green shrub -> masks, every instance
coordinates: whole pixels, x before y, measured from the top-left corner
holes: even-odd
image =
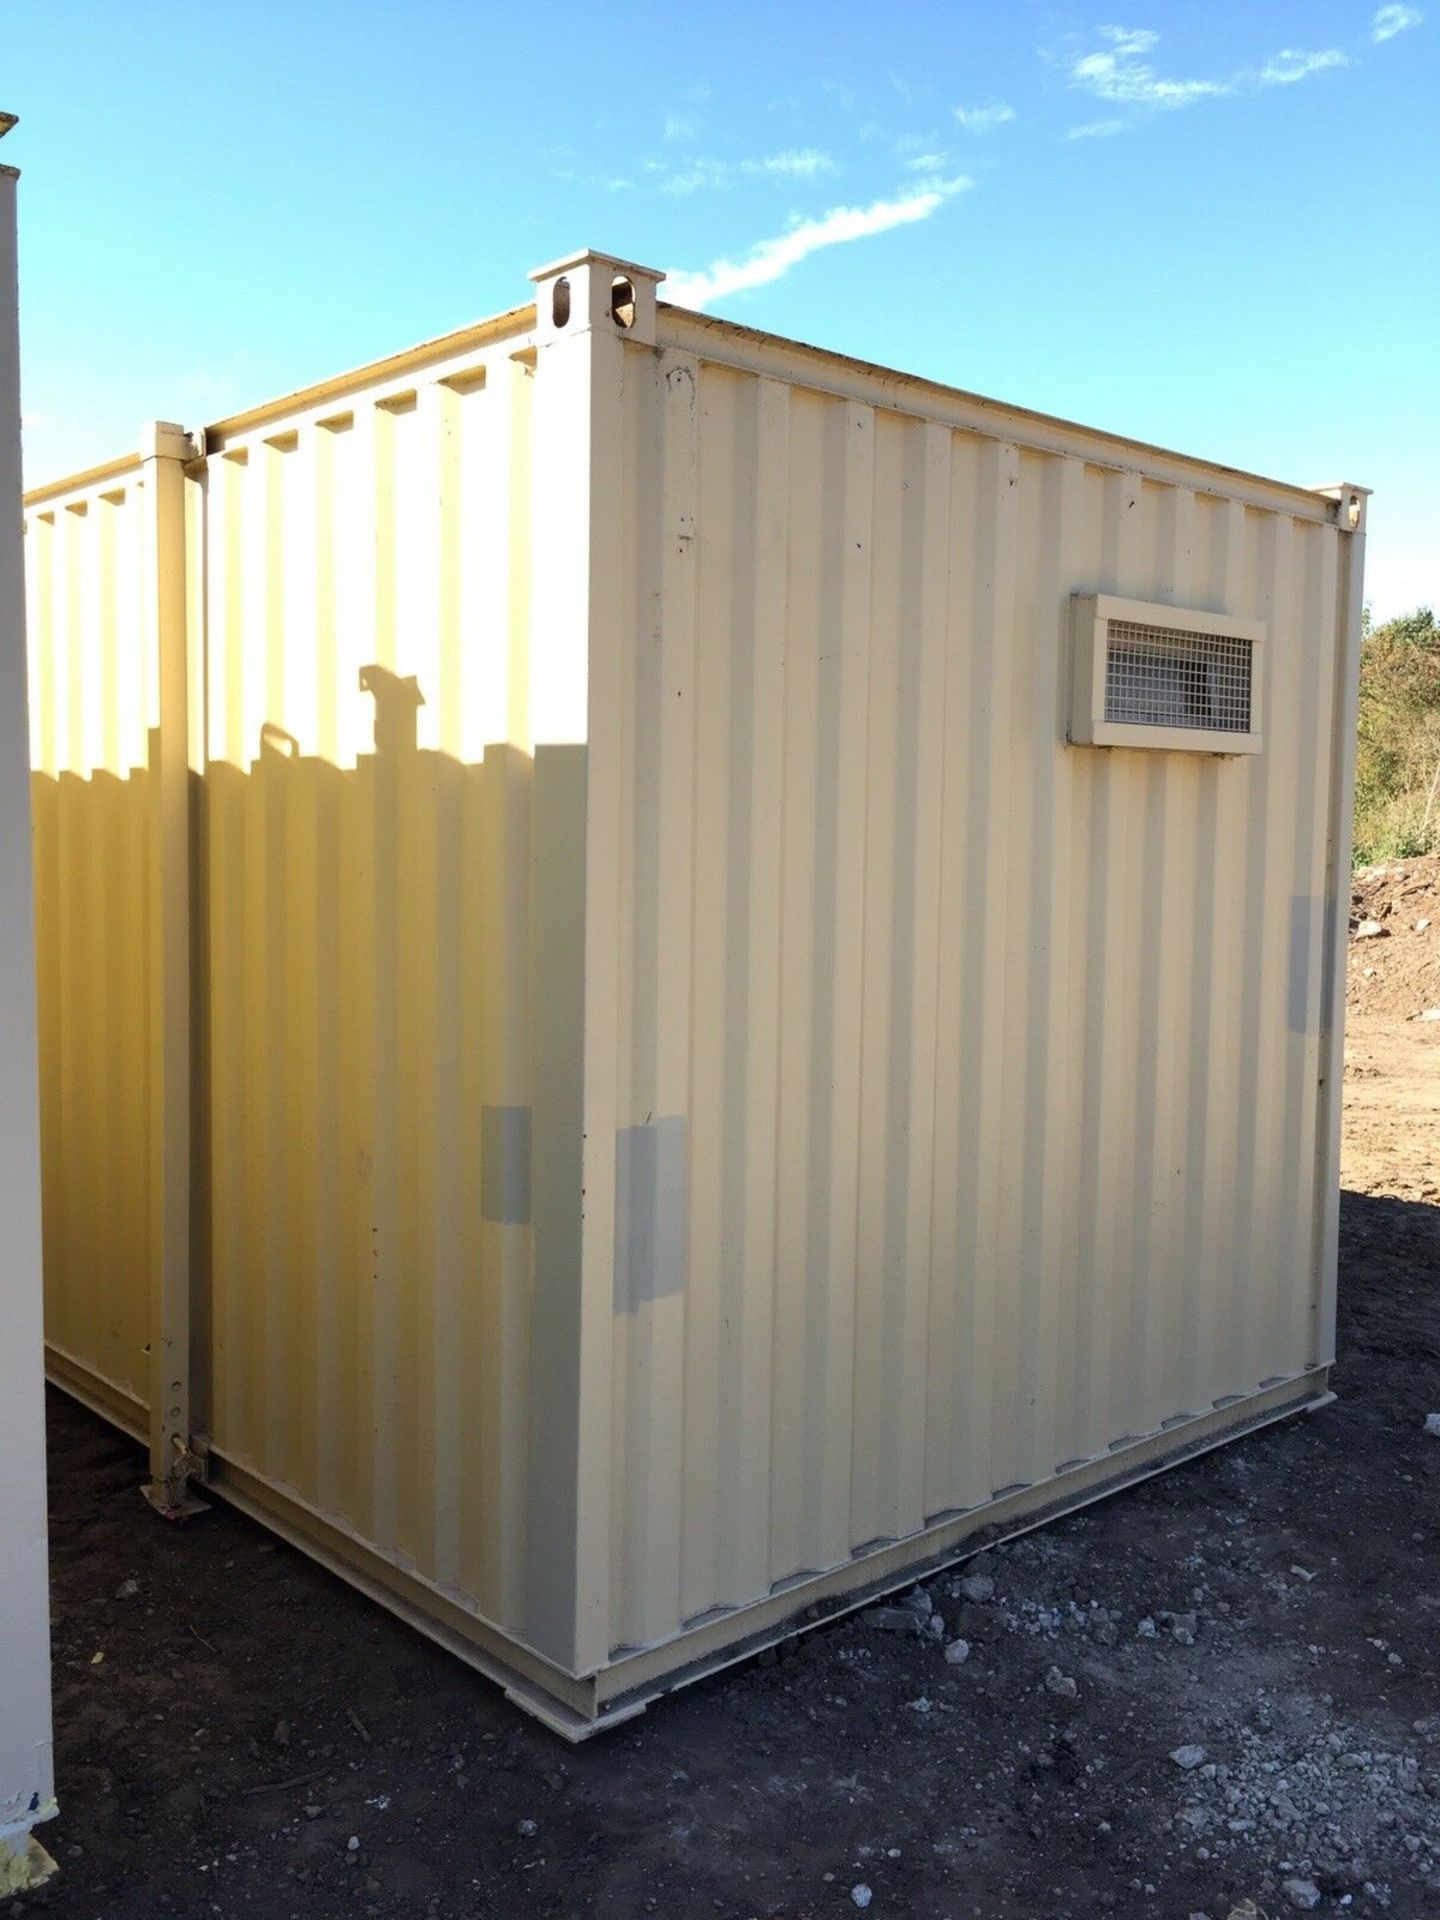
[[[1440,631],[1428,606],[1364,633],[1361,653],[1356,780],[1355,863],[1363,865],[1440,850]]]

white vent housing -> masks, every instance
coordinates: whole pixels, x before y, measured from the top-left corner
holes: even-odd
[[[1262,650],[1265,634],[1264,624],[1207,612],[1102,595],[1075,595],[1072,601],[1073,645],[1070,741],[1083,745],[1238,754],[1259,752],[1262,745]]]

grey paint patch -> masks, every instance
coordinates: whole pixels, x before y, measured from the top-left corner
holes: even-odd
[[[1293,896],[1290,905],[1290,929],[1287,977],[1288,981],[1288,1027],[1293,1032],[1303,1034],[1310,1032],[1315,1024],[1310,1015],[1310,988],[1319,927],[1322,919],[1321,902],[1310,896]]]
[[[531,1219],[531,1108],[523,1106],[486,1106],[482,1110],[482,1218],[487,1221],[508,1224],[528,1224]]]
[[[669,1116],[647,1125],[619,1130],[616,1137],[616,1193],[614,1302],[617,1313],[634,1313],[642,1303],[677,1293],[683,1288],[688,1237],[687,1121],[681,1116]]]

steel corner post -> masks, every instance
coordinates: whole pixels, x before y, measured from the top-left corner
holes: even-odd
[[[586,1435],[606,1427],[610,1397],[608,1331],[600,1325],[601,1294],[586,1286],[594,1255],[607,1243],[603,1196],[612,1191],[602,1168],[613,1089],[583,1071],[588,1002],[607,963],[590,941],[589,913],[571,901],[571,965],[544,989],[545,1004],[566,1009],[563,1022],[536,1036],[536,1165],[542,1184],[535,1216],[535,1293],[555,1302],[554,1333],[532,1387],[537,1404],[565,1410],[559,1422],[551,1415],[545,1446],[553,1450],[552,1515],[533,1529],[531,1640],[571,1669],[603,1659],[603,1613],[592,1604],[608,1580],[609,1483],[602,1449],[587,1448]],[[532,641],[531,721],[536,763],[538,831],[549,840],[540,775],[546,761],[567,750],[582,756],[569,811],[577,813],[582,845],[570,881],[581,889],[605,824],[590,817],[591,791],[599,771],[590,736],[596,677],[591,630],[602,600],[591,515],[597,449],[618,416],[620,345],[607,337],[596,295],[603,277],[581,254],[536,271],[535,394],[532,414],[535,566]],[[555,1204],[544,1205],[546,1175],[556,1176]],[[558,959],[558,942],[543,944]]]
[[[180,426],[154,422],[141,435],[145,507],[143,606],[151,626],[159,712],[150,737],[151,1004],[151,1271],[149,1436],[150,1477],[145,1496],[165,1518],[182,1519],[204,1508],[190,1490],[199,1466],[191,1445],[192,1053],[192,857],[189,720],[192,694],[192,653],[186,577],[185,468],[196,452]]]
[[[1348,951],[1360,662],[1364,600],[1364,558],[1370,489],[1350,483],[1319,486],[1314,491],[1335,502],[1335,523],[1341,535],[1337,582],[1333,755],[1337,773],[1331,784],[1327,834],[1326,886],[1317,1129],[1315,1322],[1314,1365],[1334,1363],[1338,1264],[1344,1061],[1345,986]]]
[[[612,1398],[612,1321],[618,1060],[611,1036],[618,993],[614,878],[621,855],[620,761],[612,748],[623,705],[623,487],[626,353],[655,351],[657,272],[586,250],[536,270],[536,386],[534,410],[535,570],[532,713],[538,775],[547,750],[584,743],[584,780],[578,828],[581,868],[579,974],[565,985],[573,1006],[573,1063],[557,1067],[565,1079],[577,1067],[571,1128],[578,1157],[572,1176],[577,1235],[568,1250],[571,1348],[566,1360],[566,1475],[572,1479],[574,1506],[562,1533],[540,1524],[536,1540],[570,1540],[566,1584],[569,1618],[542,1622],[541,1644],[563,1653],[573,1672],[595,1671],[608,1657],[612,1460],[592,1436],[608,1433]],[[537,1288],[543,1288],[547,1251],[536,1234]]]
[[[0,1261],[0,1591],[0,1899],[39,1884],[54,1868],[31,1830],[56,1812],[53,1784],[44,1439],[40,1185],[35,964],[21,525],[16,242],[16,172],[0,165],[0,907],[0,1215],[4,1221],[4,1246]],[[0,115],[0,135],[8,129],[8,116]]]

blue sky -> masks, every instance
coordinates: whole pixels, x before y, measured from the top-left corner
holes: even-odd
[[[1375,487],[1366,591],[1379,618],[1440,595],[1440,0],[1424,4],[1053,4],[757,6],[367,4],[131,5],[5,0],[0,8],[0,105],[22,116],[2,156],[22,168],[22,285],[27,477],[34,483],[128,449],[143,418],[203,421],[524,300],[527,269],[584,244],[669,269],[669,295],[743,321],[1038,408],[1307,484],[1347,479]]]

